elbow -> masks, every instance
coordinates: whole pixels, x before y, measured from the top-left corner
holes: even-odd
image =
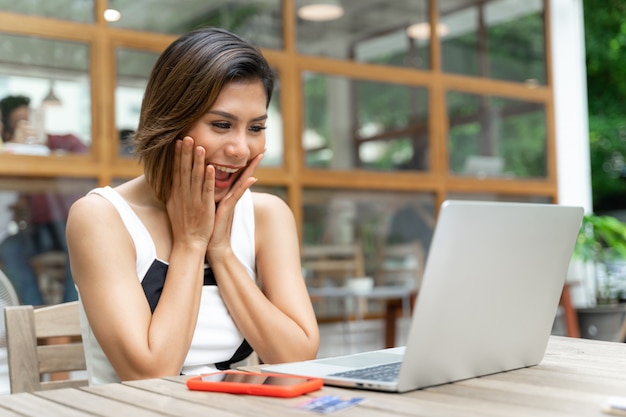
[[[319,337],[316,333],[315,335],[310,335],[304,339],[300,338],[294,338],[287,342],[283,341],[282,343],[277,342],[255,349],[261,361],[268,364],[275,364],[292,362],[296,362],[313,359],[317,357],[319,346]]]
[[[180,369],[177,370],[155,367],[150,369],[128,369],[128,368],[121,370],[116,370],[116,372],[121,381],[127,381],[147,379],[160,378],[180,375]]]
[[[116,373],[121,381],[127,381],[145,379],[161,378],[180,375],[182,367],[182,360],[178,361],[171,357],[167,358],[153,355],[135,355],[125,356],[121,361],[112,360],[111,363]]]
[[[302,357],[300,359],[296,359],[299,361],[302,360],[306,360],[315,359],[318,353],[320,340],[319,339],[319,334],[317,334],[316,337],[309,339],[309,343],[305,347],[300,353]]]
[[[317,357],[319,346],[320,341],[318,332],[314,332],[313,334],[309,334],[304,343],[297,345],[293,345],[283,358],[282,362],[295,362],[313,359]]]
[[[305,346],[301,351],[302,359],[298,359],[298,361],[302,360],[306,360],[315,359],[318,353],[320,342],[320,338],[319,329],[316,324],[313,329],[307,332],[307,342]]]

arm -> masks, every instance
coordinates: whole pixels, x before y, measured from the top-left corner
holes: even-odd
[[[278,363],[315,358],[319,345],[319,333],[316,320],[302,275],[297,234],[293,215],[287,205],[280,199],[269,194],[254,193],[257,274],[261,285],[261,289],[250,279],[232,252],[225,252],[218,256],[214,252],[211,257],[212,265],[223,299],[240,330],[257,353],[266,363]]]
[[[213,190],[214,174],[212,167],[204,168],[204,152],[203,148],[193,149],[193,141],[187,139],[183,150],[182,141],[177,142],[173,194],[167,205],[168,215],[171,219],[172,245],[166,282],[156,310],[152,315],[135,270],[135,248],[116,211],[107,201],[96,195],[86,196],[71,207],[67,228],[67,234],[73,277],[78,287],[91,327],[103,350],[120,378],[124,380],[174,375],[179,373],[191,343],[197,317],[203,280],[204,255],[213,226],[214,212]]]

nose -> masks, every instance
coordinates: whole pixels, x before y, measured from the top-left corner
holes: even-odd
[[[247,131],[244,129],[236,131],[231,137],[226,147],[225,151],[227,156],[239,159],[247,159],[250,153],[249,148],[247,141]]]

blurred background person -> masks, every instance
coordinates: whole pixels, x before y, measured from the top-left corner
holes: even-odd
[[[39,131],[44,127],[35,128],[30,119],[31,110],[30,107],[30,98],[23,95],[11,95],[0,100],[0,112],[2,115],[2,138],[4,143],[13,143],[46,145],[50,151],[61,151],[75,153],[86,153],[89,149],[78,137],[72,134],[48,134]]]

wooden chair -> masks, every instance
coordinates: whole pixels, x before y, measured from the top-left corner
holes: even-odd
[[[66,376],[67,372],[87,370],[81,336],[79,313],[79,302],[75,301],[36,309],[29,305],[5,307],[5,317],[10,386],[12,393],[27,392],[60,388],[84,386],[88,384],[87,379],[70,379],[56,380],[60,376]]]
[[[417,290],[420,286],[424,270],[425,260],[425,256],[422,242],[417,241],[403,243],[387,244],[378,251],[378,255],[376,271],[376,285],[403,285]]]
[[[563,312],[563,318],[567,337],[573,337],[577,338],[580,337],[580,328],[579,324],[576,310],[572,303],[571,299],[570,290],[570,286],[567,282],[565,284],[560,298],[559,305]],[[624,331],[626,332],[626,328]]]
[[[303,246],[301,253],[301,261],[307,280],[307,285],[314,287],[322,287],[330,281],[331,285],[340,286],[344,285],[346,280],[352,277],[361,277],[365,276],[363,253],[360,242],[350,244],[330,244],[308,245]]]
[[[301,248],[301,263],[308,288],[321,288],[326,286],[341,287],[345,285],[348,279],[356,277],[365,277],[365,271],[362,247],[360,242],[349,244],[328,244],[306,245]],[[344,320],[345,306],[336,300],[329,300],[324,297],[312,297],[318,320],[331,321]]]

